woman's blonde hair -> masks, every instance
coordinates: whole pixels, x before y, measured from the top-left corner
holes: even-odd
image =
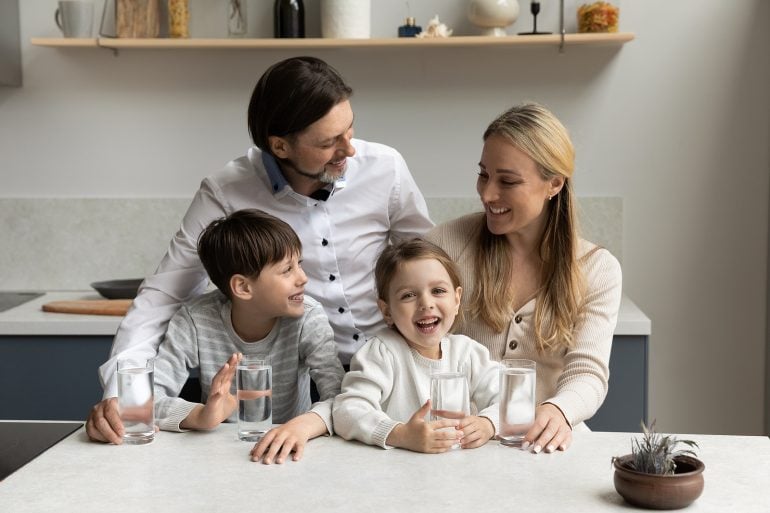
[[[502,136],[535,161],[543,179],[548,180],[560,176],[564,178],[564,184],[560,192],[548,202],[546,226],[540,244],[539,253],[543,263],[539,288],[536,295],[535,320],[535,333],[539,351],[546,351],[572,347],[574,327],[580,314],[585,285],[576,257],[578,237],[571,179],[574,169],[574,148],[565,127],[549,110],[539,104],[521,104],[503,113],[489,125],[483,136],[485,141],[492,135]],[[471,315],[479,317],[497,332],[502,332],[510,322],[514,292],[510,286],[501,288],[499,284],[510,284],[513,272],[511,247],[505,235],[495,235],[488,230],[485,217],[480,215],[475,263],[476,288],[469,302]]]

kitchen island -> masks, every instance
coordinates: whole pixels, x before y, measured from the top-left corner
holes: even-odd
[[[42,304],[54,301],[90,299],[101,299],[94,291],[71,291],[67,292],[51,292],[0,314],[0,405],[0,419],[61,420],[84,420],[93,405],[101,399],[102,392],[98,377],[98,367],[108,358],[112,341],[122,319],[118,316],[65,314],[42,312]],[[611,355],[609,393],[602,407],[588,423],[592,429],[604,431],[637,431],[642,419],[647,420],[647,393],[649,338],[651,331],[651,320],[625,295],[622,300]],[[18,396],[19,383],[24,383],[24,396]]]
[[[494,440],[479,448],[428,456],[399,449],[386,450],[334,437],[321,437],[308,443],[302,461],[269,466],[249,461],[248,453],[252,443],[237,441],[235,424],[223,424],[211,432],[158,433],[154,442],[145,446],[115,446],[88,442],[82,428],[0,483],[0,511],[19,513],[49,511],[132,513],[147,510],[170,512],[223,511],[295,512],[311,510],[316,513],[350,511],[394,512],[451,511],[603,512],[631,509],[614,490],[611,457],[629,453],[632,433],[576,432],[572,446],[565,452],[535,454],[501,446]],[[770,471],[770,441],[765,437],[704,435],[683,435],[699,443],[698,457],[706,463],[704,493],[686,511],[751,513],[768,511],[763,489]]]

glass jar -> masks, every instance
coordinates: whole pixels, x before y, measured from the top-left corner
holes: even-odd
[[[189,0],[168,0],[169,37],[174,38],[189,38]]]
[[[116,16],[116,33],[118,38],[154,38],[158,37],[160,29],[160,11],[159,0],[116,0],[115,8]]]
[[[246,0],[227,0],[227,17],[228,37],[245,37],[248,29],[247,20],[247,4]]]
[[[615,2],[601,1],[584,4],[579,7],[577,13],[578,33],[599,33],[618,32],[619,18],[619,8]]]

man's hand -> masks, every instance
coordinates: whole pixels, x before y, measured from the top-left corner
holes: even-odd
[[[100,442],[106,442],[118,445],[122,443],[122,438],[124,431],[124,427],[119,415],[118,402],[117,397],[112,397],[103,400],[95,405],[92,409],[88,417],[86,424],[86,431],[90,440]]]

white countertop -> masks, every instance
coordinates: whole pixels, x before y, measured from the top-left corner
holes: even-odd
[[[475,511],[480,512],[543,511],[600,512],[630,509],[614,489],[611,458],[630,452],[631,438],[639,435],[626,433],[576,433],[572,447],[565,452],[536,455],[490,442],[478,449],[453,451],[437,455],[419,454],[400,449],[386,450],[334,437],[322,437],[308,443],[302,461],[267,466],[249,461],[248,452],[253,444],[236,440],[236,424],[225,424],[210,432],[158,433],[154,442],[145,446],[114,446],[88,442],[82,428],[0,483],[0,511],[18,513],[48,511],[62,511],[112,513],[147,511],[179,512],[216,511],[282,512],[311,511],[315,513],[352,511],[399,512]],[[698,457],[706,464],[704,494],[686,510],[693,512],[767,512],[765,489],[770,471],[770,442],[767,437],[700,435],[684,435],[699,443]]]
[[[4,312],[0,312],[0,335],[98,335],[111,336],[115,334],[122,319],[118,316],[66,314],[43,312],[41,308],[43,304],[53,301],[89,299],[104,299],[93,291],[63,291],[61,292],[49,292],[42,296]],[[623,295],[615,335],[649,335],[651,331],[651,320],[627,297]]]

